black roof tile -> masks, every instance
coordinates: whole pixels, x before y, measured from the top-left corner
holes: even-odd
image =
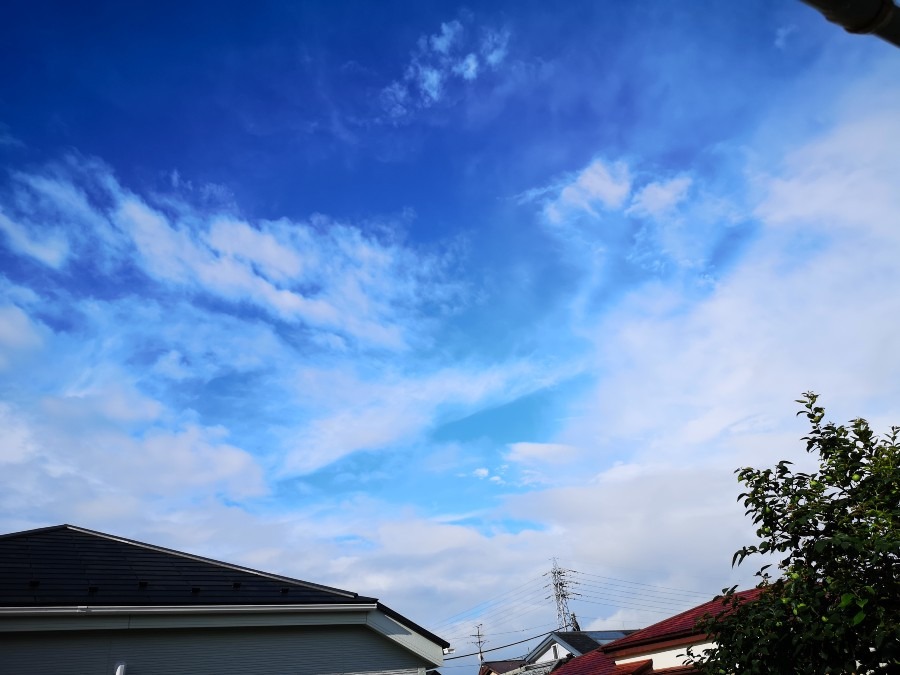
[[[179,606],[192,605],[371,604],[377,600],[345,591],[225,563],[68,525],[63,525],[0,536],[0,607],[107,606]]]

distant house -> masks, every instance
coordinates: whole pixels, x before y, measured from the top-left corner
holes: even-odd
[[[601,630],[597,631],[553,631],[525,657],[525,663],[538,663],[562,659],[572,656],[580,656],[596,649],[601,646],[636,632],[635,630]]]
[[[712,645],[707,635],[697,630],[697,621],[706,614],[715,615],[723,609],[722,598],[717,598],[604,645],[593,651],[572,659],[554,671],[552,675],[650,675],[660,673],[671,675],[694,672],[692,668],[683,665],[683,656],[688,647],[694,647],[699,651]],[[758,588],[738,593],[744,600],[754,599],[759,593]]]
[[[555,660],[551,661],[545,661],[538,663],[526,663],[514,670],[508,672],[507,675],[548,675],[558,667],[562,660]]]
[[[0,536],[0,672],[21,675],[79,674],[140,675],[155,673],[194,675],[316,674],[421,675],[443,663],[443,650],[448,643],[370,597],[68,525],[63,525]]]
[[[478,675],[505,675],[525,665],[525,660],[521,659],[506,659],[508,660],[489,661],[485,661],[481,664]]]
[[[636,631],[632,630],[604,631],[555,631],[549,634],[521,660],[512,660],[489,662],[483,662],[478,675],[546,675],[555,671],[559,666],[572,657],[591,652],[601,646]]]

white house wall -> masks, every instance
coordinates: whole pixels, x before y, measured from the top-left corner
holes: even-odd
[[[685,645],[674,648],[651,651],[634,656],[630,656],[626,658],[615,658],[616,665],[652,659],[654,670],[672,667],[679,667],[684,665],[684,655],[688,647],[690,646],[695,653],[699,653],[708,648],[713,646],[713,642],[707,642],[694,645]]]
[[[534,659],[534,663],[540,663],[560,659],[571,655],[571,652],[557,643],[555,643],[548,646],[546,650],[541,653],[538,657]],[[554,657],[553,650],[553,646],[556,646],[558,655]]]

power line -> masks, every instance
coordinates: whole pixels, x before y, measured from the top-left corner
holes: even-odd
[[[485,609],[504,601],[505,597],[514,593],[527,586],[541,580],[541,577],[535,577],[518,586],[470,608],[457,613],[441,620],[432,626],[435,628],[440,628],[440,626],[457,622],[463,620],[464,617]],[[531,593],[528,591],[524,591],[512,596]]]
[[[647,593],[631,591],[632,590],[589,583],[580,584],[584,591],[583,596],[592,593],[603,593],[608,595],[621,597],[627,600],[648,600],[658,605],[676,608],[683,607],[687,601],[693,602],[695,600],[683,598],[679,599],[661,598]]]
[[[645,610],[657,614],[671,614],[671,610],[665,609],[655,609],[649,606],[637,605],[628,605],[624,603],[616,602],[601,602],[582,599],[581,602],[598,605],[617,608],[630,609]]]
[[[496,651],[511,646],[524,643],[537,638],[546,636],[554,631],[549,631],[544,633],[522,640],[497,647],[468,654],[445,658],[444,661],[452,660],[474,656],[489,652]]]
[[[484,631],[485,637],[491,637],[525,632],[527,631],[496,631],[497,626],[502,627],[502,623]],[[461,642],[471,634],[467,632],[453,636],[443,636],[448,642],[455,643]],[[549,622],[540,626],[536,626],[536,628],[543,627],[555,627],[555,622]]]
[[[619,583],[646,587],[655,589],[659,591],[669,591],[677,593],[703,597],[709,599],[708,593],[683,589],[677,589],[669,587],[661,586],[626,580],[583,572],[575,570],[568,570],[576,574],[603,579]]]
[[[493,632],[492,635],[506,635],[528,631],[543,627],[552,626],[556,624],[550,623],[546,623],[537,626],[533,626],[526,628],[512,631],[500,632]]]
[[[521,618],[524,614],[528,614],[540,609],[547,609],[543,588],[539,587],[528,592],[519,594],[520,598],[517,602],[497,606],[476,618],[484,623],[492,623],[501,625]],[[455,627],[449,627],[441,632],[446,637],[470,630],[469,626],[463,626],[463,620],[457,622]],[[495,621],[496,617],[500,617],[500,621]]]
[[[478,617],[482,623],[490,624],[494,630],[513,623],[517,623],[525,616],[541,610],[548,610],[546,603],[530,603],[528,604],[519,603],[502,608],[501,610]],[[470,628],[462,624],[458,624],[454,627],[449,627],[441,634],[446,638],[450,639],[456,636],[462,637],[463,634],[467,634]]]

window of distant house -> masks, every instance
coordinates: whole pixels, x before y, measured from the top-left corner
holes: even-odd
[[[553,645],[552,648],[553,657],[554,659],[558,659],[558,649],[557,645]]]

